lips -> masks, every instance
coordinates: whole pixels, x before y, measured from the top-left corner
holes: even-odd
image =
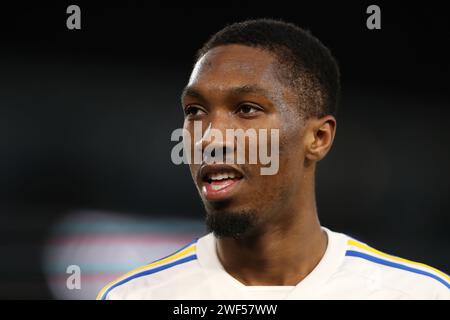
[[[238,187],[244,177],[243,173],[238,169],[233,166],[222,164],[213,164],[211,165],[205,165],[200,168],[199,175],[200,173],[202,187],[201,188],[203,194],[206,199],[210,201],[217,201],[225,199],[232,196],[233,193],[237,192]]]

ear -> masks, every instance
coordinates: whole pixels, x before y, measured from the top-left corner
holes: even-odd
[[[307,120],[307,124],[305,129],[305,156],[307,160],[314,161],[318,161],[325,157],[328,152],[331,148],[335,136],[336,128],[336,120],[331,114],[321,118],[312,118]]]

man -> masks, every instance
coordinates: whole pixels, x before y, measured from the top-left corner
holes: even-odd
[[[190,164],[191,173],[207,212],[206,221],[210,233],[167,257],[132,271],[106,286],[99,294],[100,299],[450,299],[449,277],[440,271],[425,265],[385,254],[343,234],[334,232],[320,226],[316,206],[314,184],[316,163],[326,156],[332,145],[336,130],[336,113],[339,90],[339,72],[337,64],[328,49],[309,33],[294,25],[278,21],[260,19],[231,24],[213,36],[200,51],[188,84],[183,92],[182,103],[185,115],[184,130],[193,134],[196,121],[201,123],[202,137],[200,141],[190,141],[192,146],[205,149],[212,143],[225,154],[234,152],[236,147],[228,140],[207,139],[208,132],[214,129],[224,133],[228,129],[276,129],[279,133],[278,159],[280,168],[275,175],[261,175],[262,164],[241,164],[204,160]]]

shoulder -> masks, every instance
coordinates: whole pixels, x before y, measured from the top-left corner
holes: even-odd
[[[143,298],[141,293],[152,294],[149,288],[159,286],[170,281],[176,277],[179,284],[180,278],[186,277],[198,271],[198,267],[196,250],[198,239],[195,239],[188,244],[184,246],[175,252],[165,257],[142,266],[130,271],[104,286],[97,296],[97,300],[118,299],[136,299]]]
[[[363,279],[366,286],[373,292],[396,292],[400,296],[411,299],[450,299],[450,277],[443,272],[426,264],[405,259],[382,252],[364,243],[348,237],[344,261],[340,269],[345,273],[351,274],[356,278]]]

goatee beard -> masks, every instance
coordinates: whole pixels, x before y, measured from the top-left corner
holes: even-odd
[[[256,213],[251,211],[229,212],[215,212],[213,213],[207,212],[206,219],[206,225],[209,232],[213,232],[214,235],[219,238],[226,237],[230,237],[236,239],[241,238],[247,234],[253,229],[256,224]]]

